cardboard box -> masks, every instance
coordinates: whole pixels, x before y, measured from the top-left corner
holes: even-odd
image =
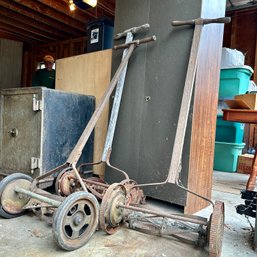
[[[233,97],[237,100],[242,100],[249,108],[253,110],[257,110],[257,94],[255,93],[253,94],[248,94],[236,95]]]
[[[237,172],[239,173],[250,174],[252,171],[252,166],[254,155],[250,154],[241,154],[243,155],[239,155],[238,157]]]

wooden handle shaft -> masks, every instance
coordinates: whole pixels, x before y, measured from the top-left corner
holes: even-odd
[[[202,18],[189,20],[181,21],[172,21],[172,26],[176,26],[191,25],[202,25],[214,23],[228,23],[232,20],[231,19],[230,17],[220,17],[222,18],[208,19],[204,19]]]
[[[130,42],[126,44],[115,45],[114,48],[115,50],[127,48],[132,44],[135,44],[137,46],[141,44],[147,43],[152,41],[156,41],[156,36],[150,36],[152,37],[147,37],[140,40],[135,40]]]

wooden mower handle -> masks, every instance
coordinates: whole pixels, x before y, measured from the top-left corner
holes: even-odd
[[[123,49],[128,48],[131,44],[135,44],[137,46],[141,44],[147,43],[152,41],[156,41],[156,36],[150,36],[152,37],[147,37],[139,40],[135,40],[125,44],[116,45],[114,46],[114,50]]]
[[[143,31],[147,31],[150,27],[150,25],[148,24],[143,24],[145,25],[140,25],[142,26],[135,27],[128,29],[123,32],[117,34],[114,38],[116,40],[126,36],[129,32],[133,34],[135,34]]]
[[[230,23],[231,19],[230,17],[220,17],[222,18],[209,19],[205,19],[201,18],[189,20],[181,21],[172,21],[172,26],[176,26],[191,25],[202,25],[214,23]]]

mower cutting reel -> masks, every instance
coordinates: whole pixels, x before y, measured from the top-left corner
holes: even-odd
[[[199,247],[209,246],[209,257],[219,257],[221,253],[224,225],[224,204],[219,201],[215,202],[214,209],[210,219],[194,215],[189,215],[173,213],[163,213],[146,208],[130,205],[126,194],[127,192],[123,184],[115,183],[110,185],[103,198],[100,208],[100,228],[108,234],[114,234],[121,226],[124,223],[128,224],[128,227],[145,233],[160,236],[168,236],[176,238],[184,242],[192,244]]]

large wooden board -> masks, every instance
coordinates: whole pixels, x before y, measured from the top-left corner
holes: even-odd
[[[56,89],[84,94],[88,95],[92,95],[96,97],[96,106],[97,106],[106,88],[109,84],[111,76],[111,72],[112,50],[105,50],[71,57],[60,59],[56,61]],[[97,162],[101,160],[106,134],[107,128],[109,107],[108,109],[108,105],[104,110],[101,117],[97,123],[94,134],[94,162]],[[97,166],[94,170],[96,174],[103,175],[104,173],[104,165],[101,166]]]
[[[198,64],[195,85],[194,105],[193,110],[192,127],[190,149],[188,187],[193,191],[208,198],[211,198],[212,179],[213,172],[214,150],[215,141],[216,121],[219,83],[219,79],[221,56],[223,34],[224,28],[224,24],[210,24],[204,26],[202,33],[198,59]],[[214,1],[208,0],[202,0],[202,8],[201,17],[212,18],[223,17],[225,13],[225,0]],[[193,213],[209,204],[204,200],[189,193],[188,194],[185,212],[188,213]]]

